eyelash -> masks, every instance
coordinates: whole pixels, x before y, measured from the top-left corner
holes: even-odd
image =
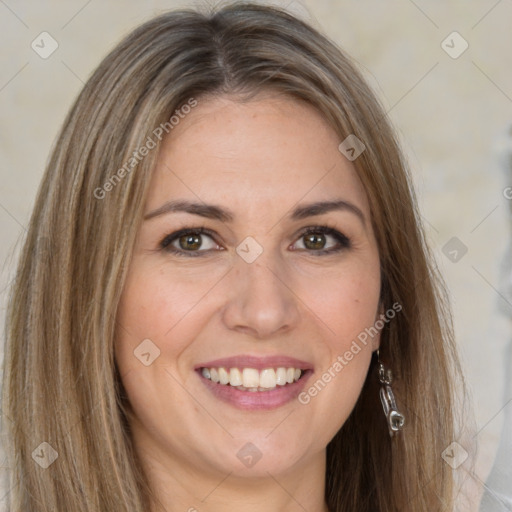
[[[186,228],[179,230],[164,237],[160,244],[161,250],[171,253],[177,256],[194,257],[200,257],[210,252],[210,250],[186,251],[176,248],[171,245],[174,241],[185,235],[199,235],[206,234],[215,241],[215,236],[214,232],[204,227],[198,227],[196,228]],[[304,229],[299,236],[297,240],[311,234],[319,234],[332,235],[339,245],[333,249],[314,250],[302,249],[315,255],[324,255],[337,253],[351,248],[351,240],[333,227],[325,226],[312,226]]]

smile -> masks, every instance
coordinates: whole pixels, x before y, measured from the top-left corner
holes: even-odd
[[[272,390],[279,386],[285,386],[293,383],[299,380],[304,372],[300,369],[292,367],[267,368],[260,370],[253,368],[235,368],[215,367],[207,368],[205,367],[200,370],[203,377],[223,386],[230,386],[240,391],[264,392]]]
[[[284,355],[257,355],[242,354],[234,356],[200,362],[193,368],[207,391],[217,399],[236,408],[253,411],[274,409],[296,401],[298,395],[303,389],[314,371],[313,364],[307,361]]]

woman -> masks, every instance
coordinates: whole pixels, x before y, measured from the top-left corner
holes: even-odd
[[[11,511],[76,511],[275,510],[342,511],[451,510],[455,494],[452,469],[441,455],[457,438],[453,397],[460,374],[447,310],[424,239],[407,170],[385,113],[350,59],[310,26],[277,9],[247,4],[228,6],[206,16],[191,11],[169,12],[140,26],[113,50],[86,84],[64,124],[37,198],[10,303],[3,404],[11,431]]]

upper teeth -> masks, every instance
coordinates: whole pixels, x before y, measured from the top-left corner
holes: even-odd
[[[274,388],[278,385],[282,386],[288,383],[292,383],[300,378],[302,372],[301,369],[280,367],[275,369],[273,368],[267,368],[260,371],[253,368],[244,368],[241,370],[237,368],[211,367],[213,368],[202,368],[202,375],[214,382],[224,385],[230,385],[235,387],[252,388],[255,390],[258,388],[270,389]]]

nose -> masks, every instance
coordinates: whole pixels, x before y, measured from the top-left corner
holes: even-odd
[[[240,258],[236,261],[234,270],[229,273],[229,285],[228,299],[223,311],[223,322],[228,328],[251,336],[260,339],[266,339],[292,330],[298,323],[301,317],[299,309],[300,300],[293,290],[293,284],[283,265],[272,261],[264,252],[254,263],[247,263]]]

